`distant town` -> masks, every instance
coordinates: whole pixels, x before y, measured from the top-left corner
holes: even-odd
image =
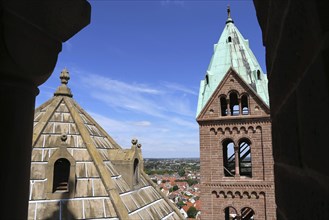
[[[201,206],[199,198],[200,198],[200,163],[199,158],[144,158],[144,171],[148,174],[151,179],[160,189],[168,199],[178,207],[183,215],[187,218],[197,218],[200,214],[200,206]]]

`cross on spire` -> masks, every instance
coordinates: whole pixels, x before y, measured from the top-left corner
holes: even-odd
[[[227,7],[227,12],[228,16],[227,19],[226,24],[229,23],[234,23],[234,22],[231,17],[231,12],[229,4]]]

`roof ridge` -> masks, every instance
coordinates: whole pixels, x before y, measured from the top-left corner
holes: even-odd
[[[104,185],[106,191],[113,202],[113,205],[119,218],[122,219],[129,219],[127,210],[121,199],[119,194],[116,189],[115,184],[112,179],[110,174],[107,169],[98,151],[91,138],[87,129],[84,125],[83,120],[78,116],[79,112],[75,111],[76,107],[71,101],[73,99],[64,98],[64,101],[67,105],[73,119],[74,120],[88,151],[92,159]]]
[[[42,133],[42,132],[45,128],[47,124],[47,123],[54,113],[62,101],[64,99],[61,97],[52,97],[54,98],[50,99],[49,106],[44,114],[36,125],[34,126],[33,131],[32,147],[35,145],[39,137]],[[47,101],[46,103],[48,103]]]
[[[81,112],[86,116],[88,117],[88,121],[89,119],[94,125],[98,129],[102,132],[102,136],[103,135],[107,138],[108,138],[111,143],[112,144],[116,147],[114,148],[122,149],[122,147],[117,143],[116,142],[100,125],[83,109],[73,98],[72,101],[74,104],[74,106],[78,108],[80,112]]]

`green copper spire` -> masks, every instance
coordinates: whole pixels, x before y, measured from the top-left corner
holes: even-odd
[[[221,82],[224,76],[231,67],[243,78],[245,82],[251,86],[251,87],[268,106],[269,104],[268,88],[267,85],[268,83],[267,78],[253,53],[249,47],[249,41],[244,38],[234,24],[231,14],[229,5],[227,10],[228,16],[224,29],[219,39],[218,43],[214,45],[214,52],[207,70],[205,74],[205,79],[201,80],[199,94],[197,112],[197,117],[202,110],[217,87]]]

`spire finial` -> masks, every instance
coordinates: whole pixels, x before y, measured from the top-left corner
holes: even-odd
[[[70,79],[69,72],[66,67],[61,71],[60,77],[61,83],[61,84],[57,89],[55,93],[53,94],[56,96],[67,96],[71,97],[73,96],[70,89],[67,86],[69,79]]]
[[[234,22],[231,17],[231,14],[230,5],[227,5],[227,12],[228,16],[227,19],[226,24],[229,23],[234,23]]]
[[[61,71],[60,77],[61,81],[61,83],[66,85],[68,82],[70,78],[69,73],[66,67]]]

